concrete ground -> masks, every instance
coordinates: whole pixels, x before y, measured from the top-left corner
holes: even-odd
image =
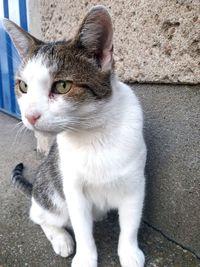
[[[35,225],[29,220],[28,213],[30,200],[25,197],[14,189],[10,181],[10,174],[13,167],[20,162],[24,162],[26,167],[27,176],[33,177],[33,171],[41,161],[41,156],[37,155],[35,148],[36,146],[32,133],[24,130],[19,130],[18,121],[4,114],[0,113],[0,267],[21,267],[25,266],[34,267],[52,266],[57,267],[66,266],[70,266],[72,257],[65,259],[55,255],[50,245],[39,226]],[[143,221],[140,232],[140,245],[146,256],[146,267],[195,267],[200,266],[200,261],[190,252],[166,238],[162,233],[154,229],[148,224]],[[95,225],[95,237],[99,254],[99,267],[109,267],[113,266],[120,267],[117,255],[117,241],[119,229],[117,221],[117,214],[111,213],[106,220]]]

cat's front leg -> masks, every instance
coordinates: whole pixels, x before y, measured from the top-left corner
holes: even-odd
[[[121,228],[118,247],[118,253],[120,261],[122,267],[144,267],[145,258],[143,253],[138,246],[137,236],[141,218],[143,204],[144,194],[143,189],[136,192],[132,195],[125,196],[121,201],[119,208],[119,214],[120,230]]]
[[[93,236],[93,226],[92,209],[92,205],[89,200],[85,196],[83,190],[80,186],[66,186],[69,187],[65,191],[70,218],[75,235],[76,243],[76,254],[72,262],[72,267],[97,267],[97,253],[95,244]]]

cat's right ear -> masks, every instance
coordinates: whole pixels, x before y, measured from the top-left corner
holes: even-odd
[[[5,30],[9,35],[15,46],[21,58],[24,58],[34,46],[36,46],[42,44],[42,41],[39,40],[34,37],[13,22],[5,18],[1,20],[3,27]]]
[[[79,29],[75,38],[75,41],[82,47],[94,58],[95,58],[102,70],[108,70],[112,67],[113,55],[113,29],[110,15],[108,11],[105,7],[101,5],[97,5],[90,9],[90,10],[84,19]]]

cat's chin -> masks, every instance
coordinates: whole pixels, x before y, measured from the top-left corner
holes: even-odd
[[[64,130],[61,131],[60,129],[60,131],[56,129],[46,129],[45,127],[45,129],[38,127],[34,127],[34,129],[33,130],[44,134],[51,135],[56,135],[62,132]]]
[[[23,121],[24,126],[28,129],[34,131],[35,130],[33,126]]]

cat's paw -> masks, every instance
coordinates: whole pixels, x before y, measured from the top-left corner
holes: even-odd
[[[97,258],[95,257],[89,257],[88,254],[83,255],[82,253],[82,255],[78,254],[77,253],[73,259],[71,267],[97,267]]]
[[[125,248],[124,246],[123,250],[121,250],[118,252],[120,260],[121,266],[124,267],[144,267],[145,259],[143,252],[137,247],[133,247]]]
[[[74,253],[74,242],[70,234],[66,233],[61,235],[55,236],[54,237],[51,241],[53,248],[56,254],[60,255],[62,257],[67,257]]]

